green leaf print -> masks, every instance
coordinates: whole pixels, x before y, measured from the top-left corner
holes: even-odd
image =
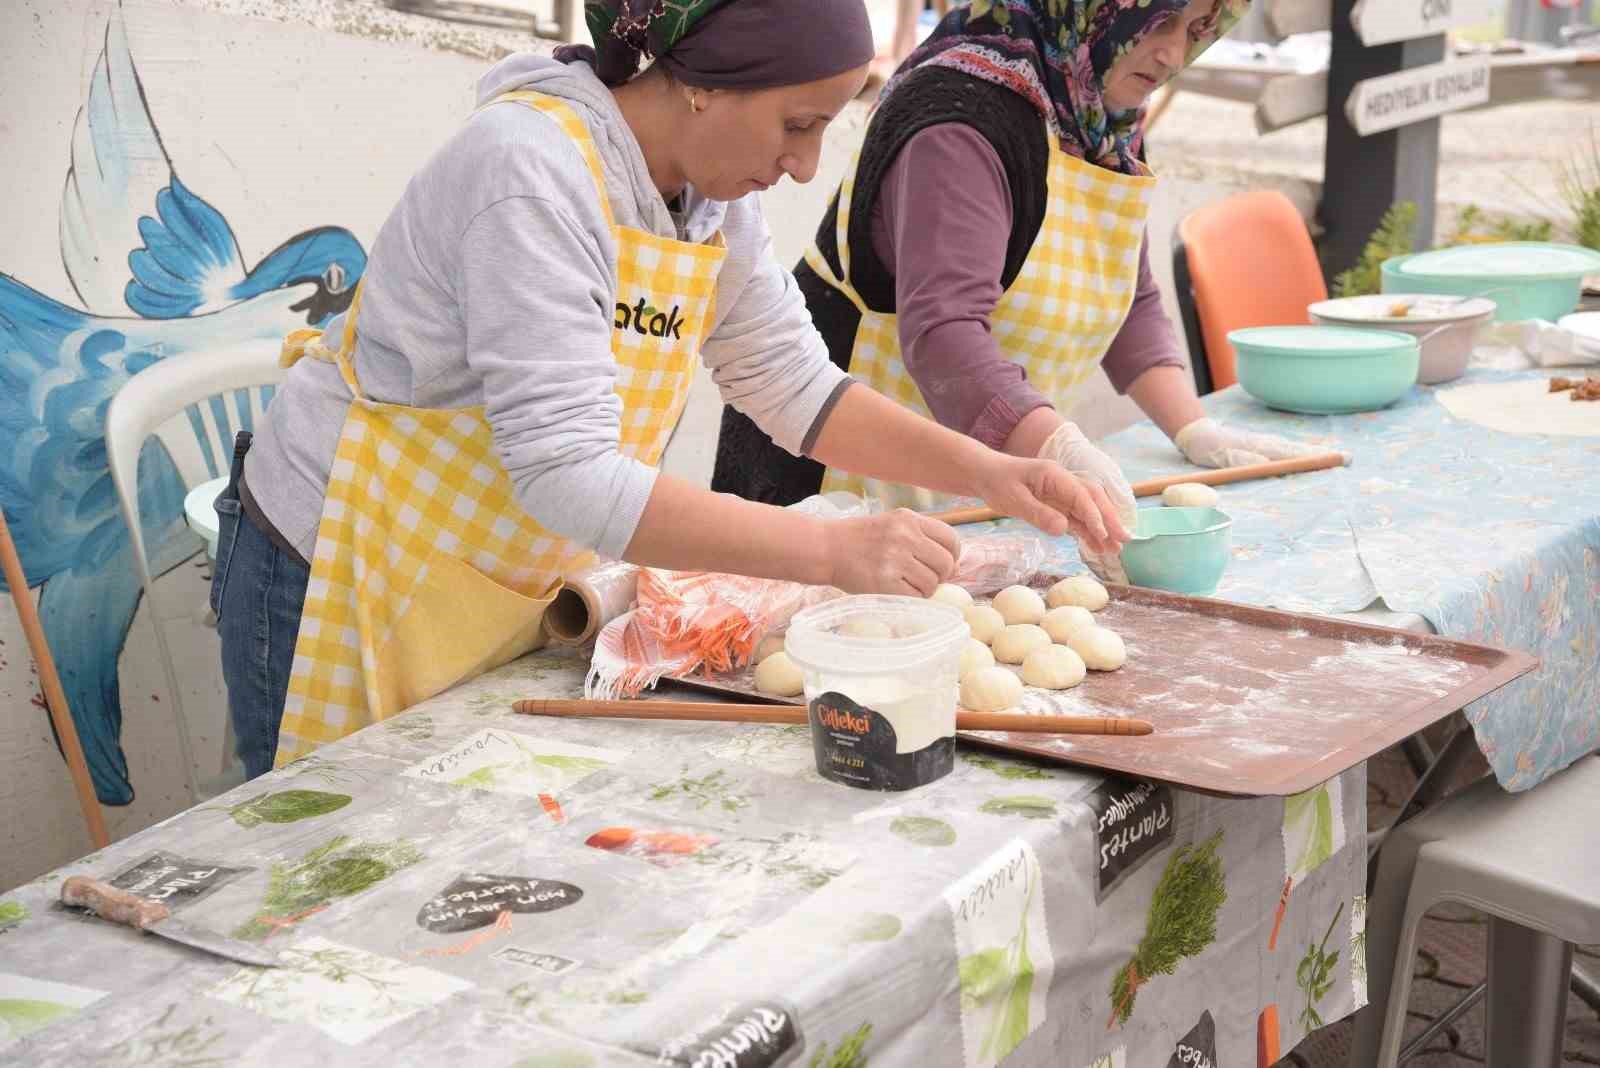
[[[531,763],[536,766],[544,767],[579,776],[586,775],[609,766],[606,761],[595,758],[545,754],[531,756]]]
[[[497,770],[507,765],[494,765],[480,768],[472,772],[449,781],[454,785],[477,789],[492,790],[497,786]]]
[[[28,909],[19,901],[0,901],[0,931],[21,923],[29,917]]]
[[[748,802],[732,792],[736,783],[729,780],[724,770],[718,769],[699,779],[685,776],[674,782],[656,786],[647,797],[653,801],[666,800],[677,794],[694,803],[694,808],[702,810],[714,804],[725,812],[735,812],[747,806]]]
[[[580,1051],[570,1050],[560,1050],[540,1053],[516,1062],[513,1068],[594,1068],[598,1063],[592,1055]]]
[[[890,824],[890,832],[917,844],[930,847],[942,847],[952,845],[957,839],[956,831],[948,824],[933,817],[896,817]]]
[[[980,811],[987,814],[1005,816],[1019,816],[1030,819],[1040,819],[1053,818],[1057,812],[1056,805],[1053,799],[1035,795],[1017,795],[990,799],[980,806]]]
[[[352,796],[312,790],[293,789],[266,794],[232,807],[228,812],[240,827],[252,828],[262,823],[285,824],[328,814],[343,808],[351,802]]]
[[[1173,975],[1182,959],[1198,955],[1216,940],[1216,915],[1227,896],[1225,879],[1220,858],[1216,854],[1224,833],[1219,830],[1203,844],[1192,843],[1174,851],[1153,893],[1145,933],[1133,958],[1115,972],[1111,985],[1112,1012],[1107,1028],[1126,1022],[1132,1012],[1140,984],[1159,975]]]
[[[837,1047],[830,1053],[826,1042],[821,1042],[809,1062],[808,1068],[868,1068],[868,1061],[863,1051],[872,1031],[872,1024],[864,1023],[854,1032],[841,1041]]]
[[[963,1013],[991,1013],[990,1022],[979,1050],[979,1058],[997,1062],[1009,1055],[1028,1035],[1031,990],[1035,972],[1027,947],[1028,914],[1035,886],[1031,876],[1021,911],[1018,934],[1004,946],[987,948],[961,959],[958,966]]]
[[[973,753],[962,753],[963,760],[967,763],[991,772],[1009,780],[1044,780],[1052,777],[1049,771],[1038,766],[1015,761],[996,758],[985,754]]]
[[[353,842],[346,836],[336,836],[291,864],[273,864],[268,889],[258,914],[233,932],[234,937],[259,941],[281,926],[293,923],[334,900],[359,894],[395,872],[423,860],[423,854],[408,842]]]
[[[0,1035],[5,1035],[8,1028],[10,1036],[20,1038],[42,1029],[62,1018],[71,1015],[77,1010],[73,1006],[33,999],[0,999],[0,1030]]]
[[[1290,872],[1311,872],[1333,856],[1335,835],[1332,802],[1327,785],[1323,784],[1309,791],[1285,798],[1284,824],[1286,840],[1300,844],[1299,855],[1285,858]]]
[[[1308,1033],[1324,1026],[1324,1022],[1315,1005],[1324,998],[1333,986],[1333,973],[1340,956],[1338,949],[1327,953],[1327,944],[1342,913],[1345,904],[1341,901],[1319,945],[1310,946],[1297,967],[1296,981],[1306,998],[1306,1004],[1298,1019]]]
[[[896,916],[884,913],[867,913],[857,918],[846,933],[845,944],[877,943],[890,941],[899,935],[902,929],[902,921]]]

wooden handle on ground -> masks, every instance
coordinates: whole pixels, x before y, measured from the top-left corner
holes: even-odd
[[[1166,476],[1133,484],[1131,488],[1136,499],[1157,496],[1170,486],[1189,483],[1214,486],[1328,469],[1345,465],[1344,454],[1332,452],[1285,460]],[[931,518],[940,520],[950,525],[960,525],[997,520],[1005,517],[986,507],[972,507],[931,514]]]
[[[12,596],[30,651],[37,666],[48,709],[63,751],[91,840],[97,849],[106,847],[110,842],[103,815],[94,791],[79,737],[27,583],[24,571],[2,510],[0,510],[0,567]]]
[[[807,708],[791,705],[736,704],[715,702],[597,701],[558,699],[536,699],[516,701],[512,707],[517,714],[575,718],[622,718],[652,720],[697,721],[809,725]],[[958,730],[1094,735],[1143,736],[1154,732],[1149,721],[1114,717],[1090,717],[1037,715],[1022,713],[983,713],[957,709],[956,724]]]
[[[140,897],[106,883],[83,876],[71,876],[64,881],[61,891],[61,900],[64,905],[86,909],[103,919],[140,930],[166,919],[170,916],[170,911],[166,906]]]

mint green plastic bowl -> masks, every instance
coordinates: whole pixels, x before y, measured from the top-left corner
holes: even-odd
[[[1216,508],[1186,508],[1152,507],[1140,509],[1134,538],[1123,547],[1121,560],[1130,582],[1134,585],[1194,596],[1208,596],[1215,592],[1231,557],[1231,518]]]
[[[1554,322],[1577,309],[1581,301],[1584,275],[1600,273],[1600,254],[1581,246],[1528,242],[1510,242],[1449,247],[1390,259],[1381,266],[1382,290],[1386,293],[1421,293],[1460,296],[1486,296],[1496,301],[1496,321],[1509,322],[1539,319]]]
[[[1232,331],[1227,337],[1236,350],[1236,369],[1241,388],[1271,408],[1306,414],[1340,414],[1381,409],[1402,398],[1417,380],[1420,362],[1420,348],[1416,338],[1397,331],[1309,325],[1260,327]]]

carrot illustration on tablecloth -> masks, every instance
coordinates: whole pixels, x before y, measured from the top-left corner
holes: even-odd
[[[1220,830],[1202,844],[1188,844],[1173,852],[1151,898],[1146,932],[1132,958],[1114,974],[1110,991],[1112,1010],[1106,1029],[1125,1023],[1131,1015],[1140,985],[1159,975],[1171,975],[1184,958],[1196,956],[1216,940],[1216,916],[1227,895],[1221,859],[1216,855],[1224,833]]]
[[[1293,886],[1302,882],[1315,870],[1344,848],[1346,838],[1342,810],[1342,780],[1333,779],[1304,793],[1284,798],[1283,838],[1285,853],[1285,879],[1268,944],[1268,950],[1275,950]]]

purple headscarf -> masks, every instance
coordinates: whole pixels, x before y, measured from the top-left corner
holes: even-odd
[[[868,64],[876,51],[864,0],[586,0],[586,21],[596,46],[566,46],[555,53],[560,61],[588,61],[607,85],[623,85],[639,71],[643,58],[652,58],[682,84],[705,89],[764,89],[819,81]]]

